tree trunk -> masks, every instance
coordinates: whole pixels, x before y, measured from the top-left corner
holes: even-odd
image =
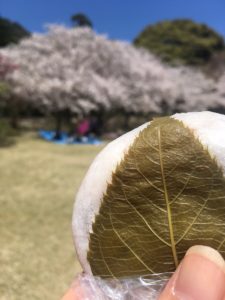
[[[18,101],[12,100],[11,104],[9,105],[11,106],[10,111],[10,124],[12,128],[17,130],[18,128],[19,130],[19,106],[17,102]]]
[[[124,112],[124,129],[125,131],[129,131],[130,129],[130,118],[132,114],[127,112]]]
[[[62,114],[59,110],[57,113],[56,111],[55,118],[56,121],[55,126],[56,124],[55,131],[55,139],[60,139],[62,126]]]

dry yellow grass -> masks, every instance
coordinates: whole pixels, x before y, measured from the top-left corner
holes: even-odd
[[[0,300],[7,300],[52,300],[60,299],[63,293],[69,286],[76,274],[81,270],[75,255],[71,230],[71,219],[74,196],[84,174],[92,160],[102,147],[90,146],[63,146],[51,144],[34,138],[30,136],[19,138],[17,144],[11,147],[0,149]]]

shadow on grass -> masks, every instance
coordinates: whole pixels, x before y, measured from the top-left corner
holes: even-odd
[[[7,138],[7,139],[2,141],[0,138],[0,149],[2,148],[6,148],[14,146],[16,143],[16,139],[14,138]]]

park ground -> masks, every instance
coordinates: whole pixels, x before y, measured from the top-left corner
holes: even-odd
[[[39,300],[52,300],[60,299],[75,277],[82,270],[75,254],[72,236],[71,223],[73,204],[75,194],[88,167],[93,159],[103,146],[86,146],[82,145],[70,146],[57,145],[45,142],[39,139],[33,134],[27,134],[22,136],[12,145],[6,148],[0,148],[0,267],[0,300],[22,300],[26,299]]]

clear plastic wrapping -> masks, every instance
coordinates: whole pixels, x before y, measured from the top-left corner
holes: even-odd
[[[104,280],[98,277],[94,277],[89,275],[83,274],[79,275],[76,281],[76,286],[79,285],[80,290],[84,291],[82,300],[156,300],[164,287],[168,281],[172,274],[173,273],[164,273],[162,274],[155,274],[141,277],[137,278],[128,278],[120,280],[112,279],[108,280]]]

